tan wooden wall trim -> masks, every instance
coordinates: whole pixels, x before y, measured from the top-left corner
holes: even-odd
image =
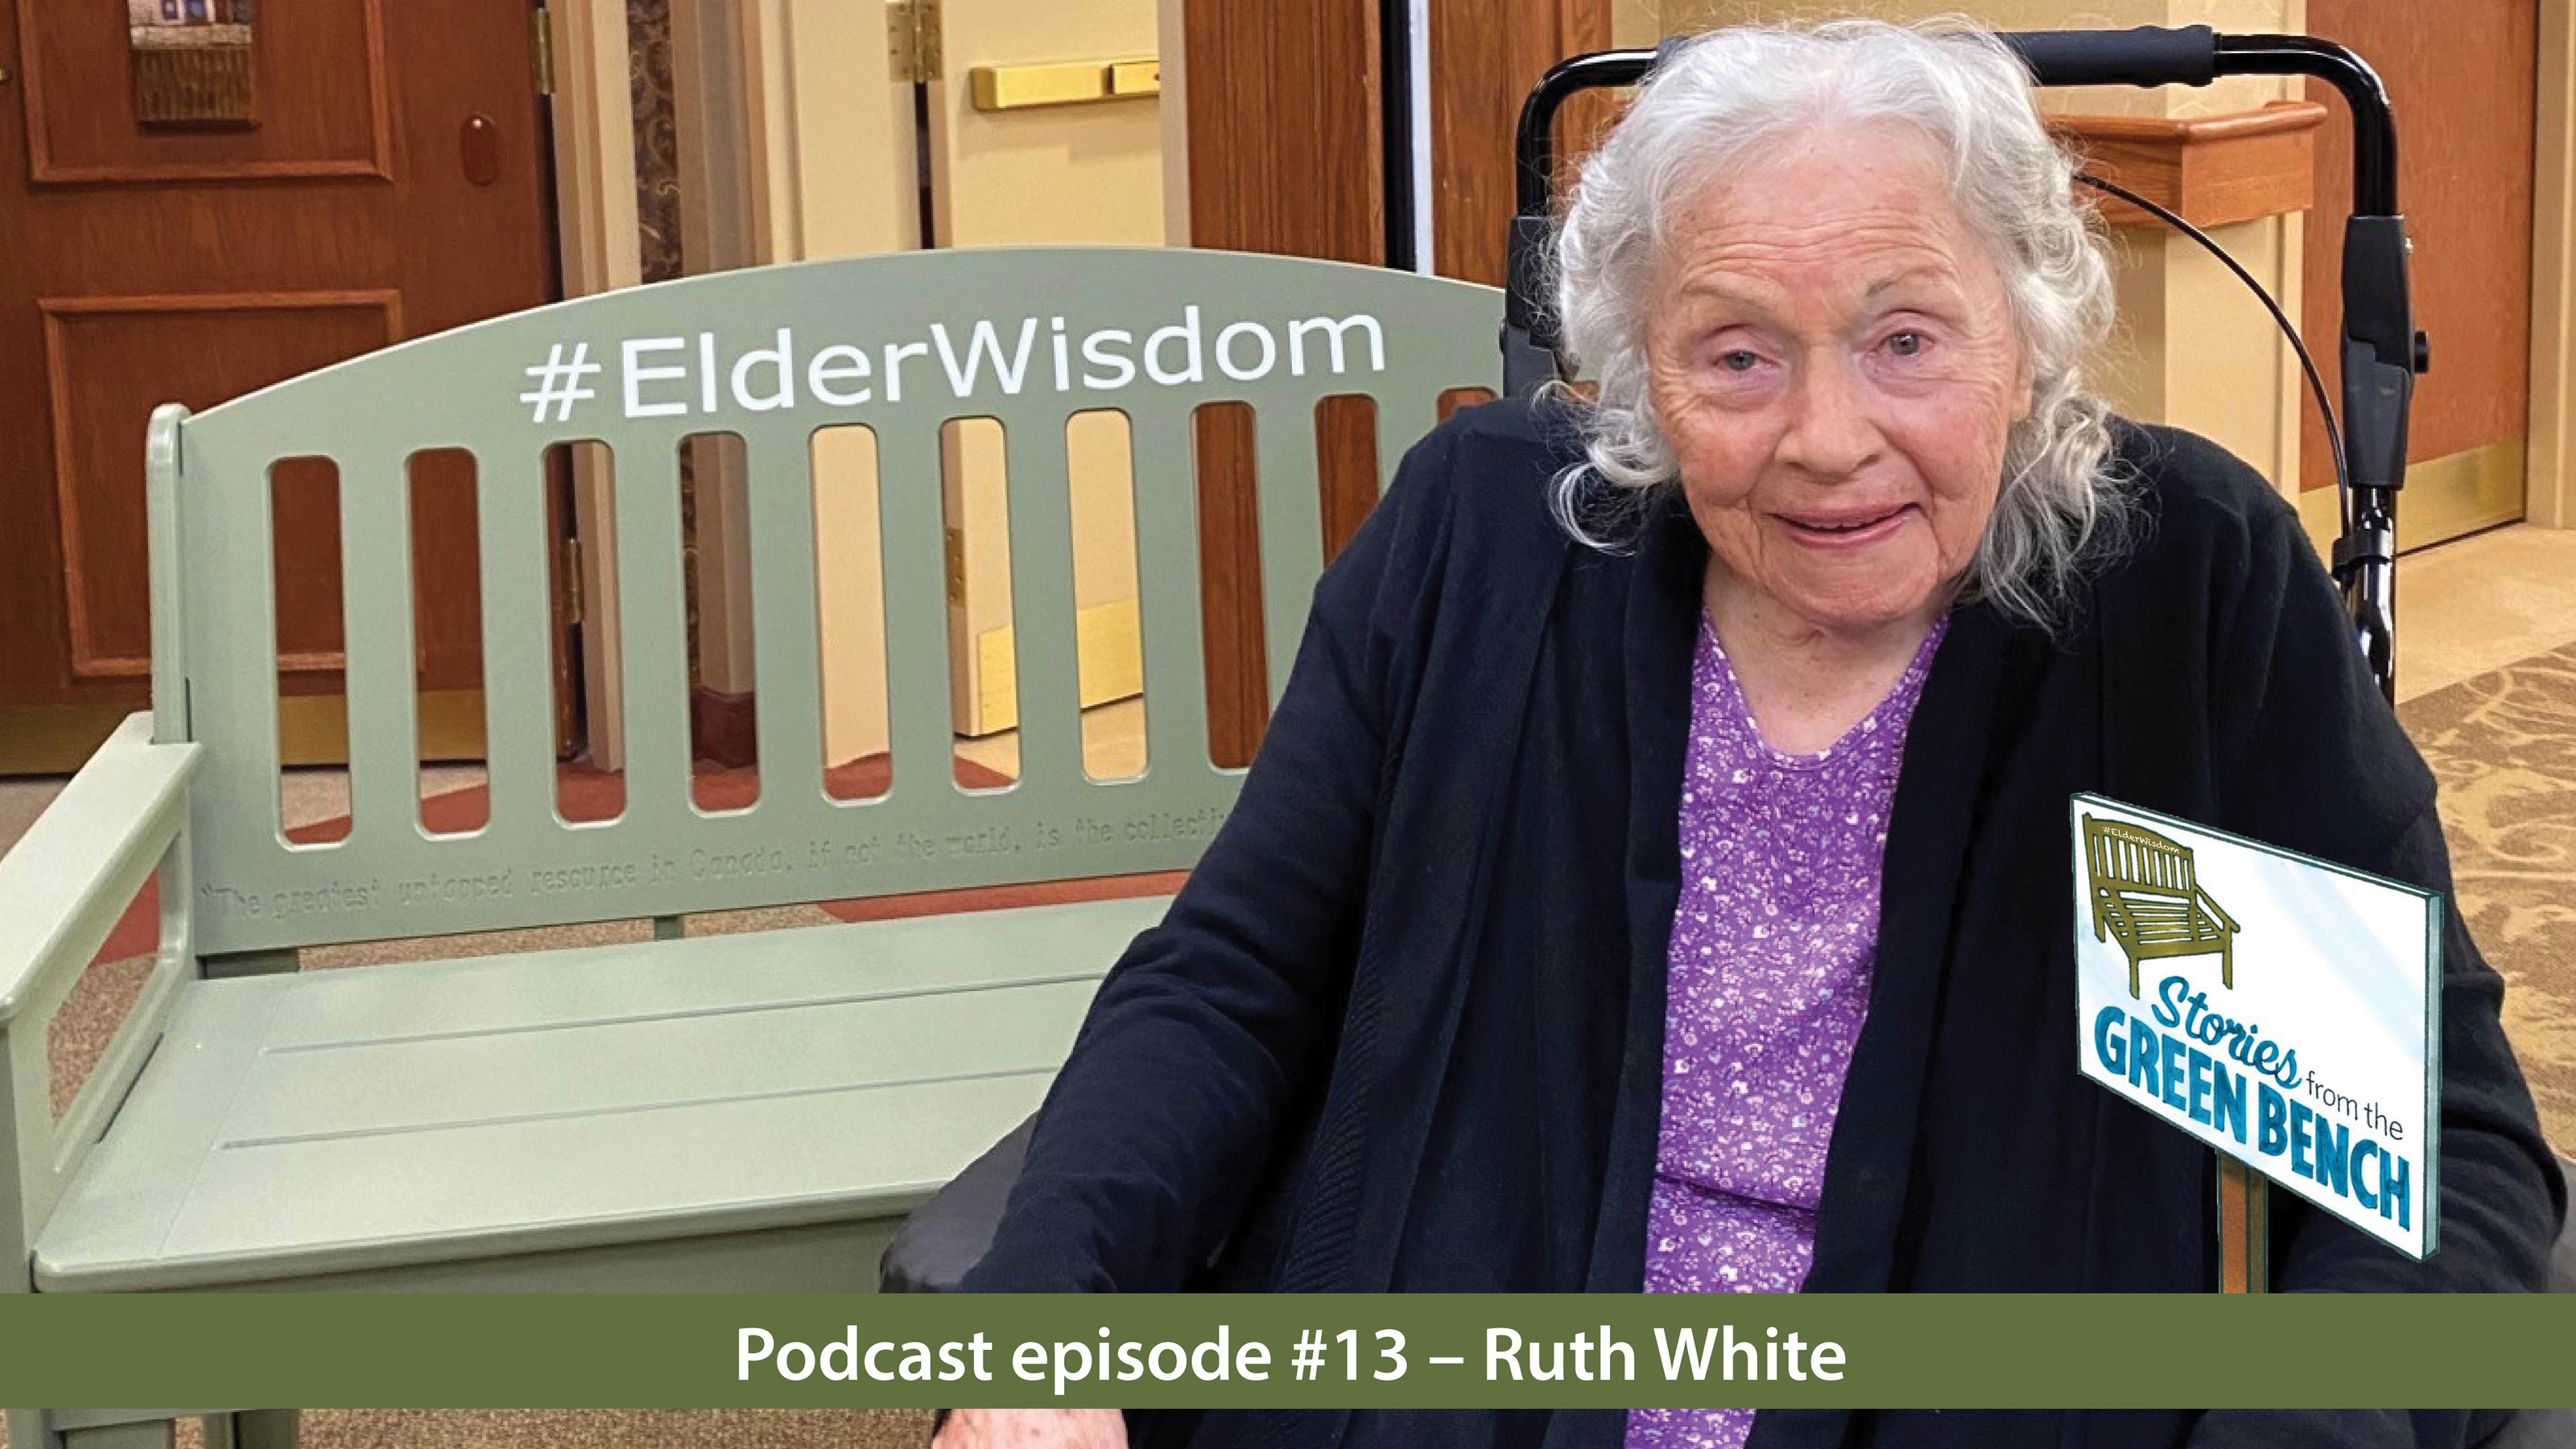
[[[2526,514],[2531,523],[2554,528],[2576,527],[2576,468],[2570,468],[2571,438],[2576,436],[2576,328],[2576,15],[2568,0],[2544,0],[2538,10],[2531,316]]]
[[[2313,200],[2314,131],[2329,114],[2323,103],[2287,100],[2244,112],[2189,118],[2064,114],[2047,117],[2051,130],[2075,148],[2092,174],[2136,192],[2202,227],[2230,225],[2307,209]],[[2140,209],[2112,197],[2099,196],[2104,221],[2115,226],[2152,226],[2161,224]]]

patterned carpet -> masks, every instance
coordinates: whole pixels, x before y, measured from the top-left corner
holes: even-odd
[[[2504,1021],[2538,1100],[2544,1128],[2562,1155],[2576,1155],[2576,643],[2405,702],[2399,716],[2437,773],[2459,907],[2486,957],[2507,980]]]

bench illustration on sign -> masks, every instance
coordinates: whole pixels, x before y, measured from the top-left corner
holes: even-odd
[[[2222,983],[2233,988],[2232,945],[2239,926],[2195,880],[2193,851],[2162,835],[2124,822],[2103,820],[2086,813],[2083,819],[2090,890],[2092,927],[2097,941],[2114,938],[2129,961],[2131,996],[2139,997],[2141,960],[2217,953],[2221,958]]]

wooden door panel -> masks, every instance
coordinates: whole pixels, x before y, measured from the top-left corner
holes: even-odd
[[[306,175],[370,175],[392,181],[392,138],[386,132],[384,33],[374,0],[262,0],[258,29],[259,126],[137,126],[126,102],[126,16],[119,6],[28,0],[18,11],[18,47],[25,70],[29,169],[36,186],[73,183]]]
[[[393,177],[380,0],[263,0],[258,9],[258,123],[254,126],[137,126],[127,99],[128,34],[124,9],[115,4],[22,0],[18,18],[31,180],[46,184],[343,176]]]
[[[153,407],[173,399],[197,409],[383,345],[401,336],[398,294],[379,292],[38,299],[44,321],[46,382],[55,447],[54,500],[59,513],[72,674],[81,679],[140,678],[149,673],[149,609],[138,566],[145,557],[144,470],[139,441]],[[314,627],[322,602],[336,625],[337,600],[291,595],[280,599],[286,647],[304,670],[339,668],[337,628]],[[292,559],[338,553],[337,527],[307,511],[287,511],[277,519],[281,554]]]

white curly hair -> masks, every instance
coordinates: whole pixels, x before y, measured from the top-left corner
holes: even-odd
[[[1674,208],[1736,160],[1798,132],[1851,121],[1897,120],[1921,129],[1949,155],[1952,198],[1971,228],[1991,246],[2033,382],[2032,409],[2007,438],[1999,499],[1963,583],[1961,598],[1986,598],[2007,613],[2054,631],[2086,562],[2117,547],[2131,516],[2128,482],[2115,460],[2107,406],[2087,388],[2086,369],[2111,328],[2114,301],[2106,247],[2093,214],[2074,194],[2075,161],[2045,132],[2031,98],[2029,74],[2015,54],[1989,32],[1955,16],[1906,25],[1859,19],[1721,28],[1676,44],[1662,59],[1606,141],[1586,160],[1550,253],[1552,289],[1564,347],[1598,383],[1595,397],[1577,402],[1587,460],[1559,474],[1553,504],[1560,523],[1582,542],[1607,549],[1624,543],[1606,525],[1639,515],[1636,505],[1677,480],[1677,462],[1649,407],[1646,326],[1649,288]]]

